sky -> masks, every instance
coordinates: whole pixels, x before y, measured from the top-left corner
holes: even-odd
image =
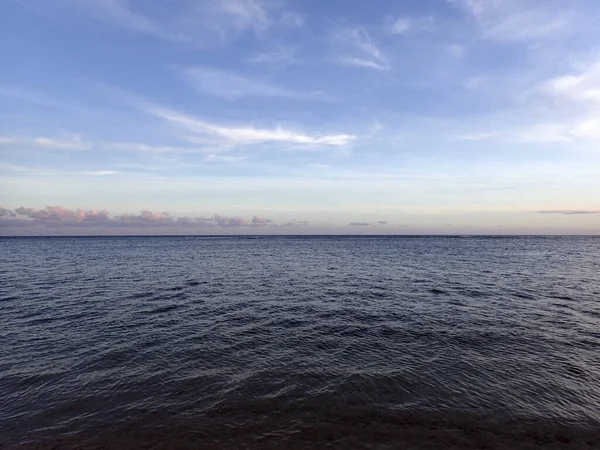
[[[600,234],[600,2],[595,0],[377,0],[363,1],[307,0],[3,0],[0,6],[0,235],[179,234]]]

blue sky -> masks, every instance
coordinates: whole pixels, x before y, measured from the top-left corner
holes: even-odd
[[[595,0],[436,0],[403,1],[163,0],[8,0],[0,3],[0,49],[3,61],[0,77],[0,234],[330,234],[412,234],[600,233],[600,34],[600,3]]]

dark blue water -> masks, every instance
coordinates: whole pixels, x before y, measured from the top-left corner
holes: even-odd
[[[509,449],[518,448],[600,448],[600,239],[584,237],[539,238],[347,237],[284,238],[125,237],[121,238],[0,238],[0,448],[456,448]]]

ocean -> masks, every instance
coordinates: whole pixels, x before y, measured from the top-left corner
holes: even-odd
[[[600,238],[588,237],[144,237],[0,238],[0,449],[149,448],[251,449],[276,448],[419,449],[600,449]]]

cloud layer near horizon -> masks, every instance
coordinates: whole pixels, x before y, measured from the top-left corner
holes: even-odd
[[[267,227],[290,226],[289,224],[277,225],[270,219],[254,215],[250,218],[240,217],[231,217],[215,214],[208,217],[174,217],[165,212],[154,212],[147,210],[143,210],[138,214],[109,215],[109,211],[94,209],[87,210],[79,208],[73,210],[58,206],[47,206],[43,209],[39,209],[20,207],[13,210],[0,207],[0,228],[45,227],[53,228],[62,227],[183,227],[216,228]]]

